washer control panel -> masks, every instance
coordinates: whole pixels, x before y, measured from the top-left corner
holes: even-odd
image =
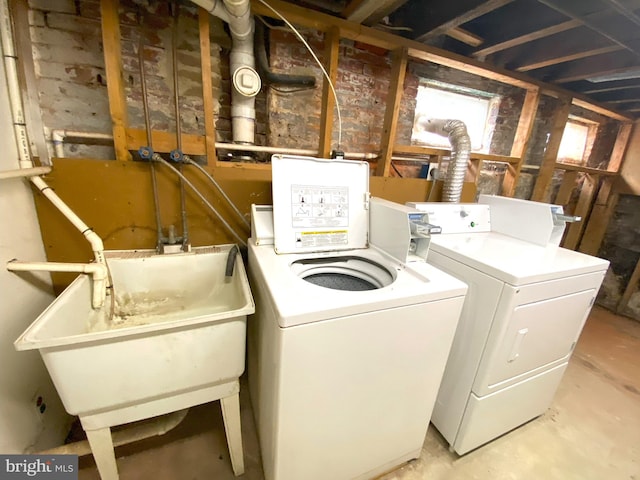
[[[424,212],[428,215],[429,223],[439,226],[442,234],[466,233],[491,232],[490,209],[489,205],[477,204],[470,204],[438,203],[414,202],[406,204],[409,206]]]

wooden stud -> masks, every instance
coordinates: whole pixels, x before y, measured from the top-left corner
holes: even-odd
[[[572,194],[576,186],[576,180],[578,175],[578,171],[565,171],[562,183],[554,201],[555,204],[566,206],[569,202]]]
[[[393,153],[421,156],[433,155],[438,156],[451,156],[451,150],[432,147],[428,147],[419,145],[395,145],[393,149]],[[504,156],[500,155],[488,154],[477,152],[471,152],[470,155],[471,159],[482,159],[482,160],[498,162],[514,164],[520,160],[516,157]]]
[[[391,78],[388,91],[381,144],[381,154],[378,160],[376,171],[377,176],[389,176],[389,172],[391,167],[391,159],[395,142],[397,128],[397,120],[404,89],[404,83],[408,59],[408,54],[407,49],[403,48],[394,51],[392,55]]]
[[[573,215],[582,217],[582,221],[570,224],[563,242],[563,247],[574,250],[579,244],[583,233],[586,227],[588,217],[592,206],[592,202],[598,181],[598,177],[585,174],[584,181],[581,189],[579,198]]]
[[[527,90],[519,120],[517,130],[511,150],[510,155],[519,159],[515,165],[509,165],[504,177],[502,191],[502,196],[512,197],[515,192],[524,158],[529,143],[540,98],[540,92],[538,88],[534,90]]]
[[[591,214],[589,218],[579,246],[579,251],[583,253],[595,256],[598,252],[604,238],[609,221],[617,206],[619,195],[611,189],[616,178],[608,177],[603,180],[601,185]]]
[[[543,159],[533,191],[531,199],[535,201],[546,201],[550,189],[553,173],[556,166],[556,161],[561,141],[571,106],[571,103],[567,98],[556,111],[553,118],[552,127]]]
[[[328,158],[331,152],[332,136],[334,116],[335,99],[328,82],[325,77],[323,87],[321,105],[321,112],[319,142],[318,149],[322,158]],[[334,27],[325,33],[325,67],[330,78],[333,84],[336,84],[338,69],[340,33],[338,27]]]
[[[635,291],[637,287],[640,280],[640,259],[635,267],[633,272],[619,301],[616,309],[617,313],[621,313],[627,305],[632,295]]]
[[[126,130],[128,125],[127,110],[123,78],[119,15],[118,9],[119,5],[119,0],[101,0],[101,22],[104,56],[110,112],[112,123],[116,160],[123,161],[132,159],[127,147]],[[143,142],[135,147],[136,149],[147,142]]]
[[[617,176],[617,172],[612,172],[595,168],[557,162],[555,165],[555,169],[559,169],[567,171],[574,171],[587,173],[595,175],[606,176]]]
[[[617,172],[619,171],[628,145],[633,124],[629,123],[625,123],[620,126],[607,168],[608,171]]]
[[[214,113],[214,105],[212,89],[211,70],[210,20],[210,14],[203,9],[199,8],[198,15],[202,81],[205,136],[205,143],[207,162],[210,167],[214,169],[217,164],[217,155],[215,147],[216,135]]]

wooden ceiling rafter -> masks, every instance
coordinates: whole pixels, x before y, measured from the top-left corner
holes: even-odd
[[[482,16],[503,6],[514,1],[512,0],[486,0],[477,5],[476,7],[468,10],[440,24],[426,32],[418,35],[415,39],[416,41],[423,42],[441,35],[445,34],[452,29],[460,26],[478,17]]]
[[[601,28],[594,20],[595,19],[594,14],[584,16],[580,16],[558,4],[558,0],[537,0],[541,3],[556,10],[566,16],[579,21],[600,35],[617,44],[635,55],[640,59],[640,52],[634,45],[630,45],[627,41],[622,40],[616,35]],[[610,0],[602,0],[607,2]]]
[[[575,28],[583,24],[579,21],[574,19],[540,29],[511,39],[498,43],[497,43],[471,53],[474,58],[482,59],[488,56],[504,50],[528,43],[540,39]]]
[[[519,72],[514,72],[482,62],[478,60],[402,37],[348,21],[337,17],[317,12],[310,15],[308,9],[280,0],[270,0],[270,4],[288,18],[289,22],[308,28],[324,31],[333,26],[339,28],[342,38],[361,42],[388,50],[394,50],[400,47],[408,47],[409,57],[447,66],[528,90],[540,88],[541,93],[555,97],[573,97],[572,104],[617,120],[630,121],[630,117],[609,107],[600,104],[585,96],[539,80]],[[255,0],[251,0],[252,10],[257,14],[272,18],[275,14]]]

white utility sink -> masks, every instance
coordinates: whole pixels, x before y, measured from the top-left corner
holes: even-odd
[[[87,434],[103,480],[118,479],[109,427],[160,415],[222,398],[222,408],[234,472],[238,475],[243,472],[238,396],[240,375],[244,372],[246,316],[254,312],[254,305],[241,257],[229,244],[215,247],[195,247],[191,253],[158,255],[153,251],[107,251],[107,262],[114,287],[101,310],[91,308],[91,276],[81,275],[55,300],[14,343],[17,350],[39,350],[66,409],[70,414],[78,415]],[[233,275],[227,278],[225,271],[230,253],[236,257]]]

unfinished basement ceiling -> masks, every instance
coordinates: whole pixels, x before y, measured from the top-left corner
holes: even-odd
[[[536,78],[586,96],[612,109],[632,117],[640,117],[640,0],[304,0],[290,2],[369,26],[374,27]]]

